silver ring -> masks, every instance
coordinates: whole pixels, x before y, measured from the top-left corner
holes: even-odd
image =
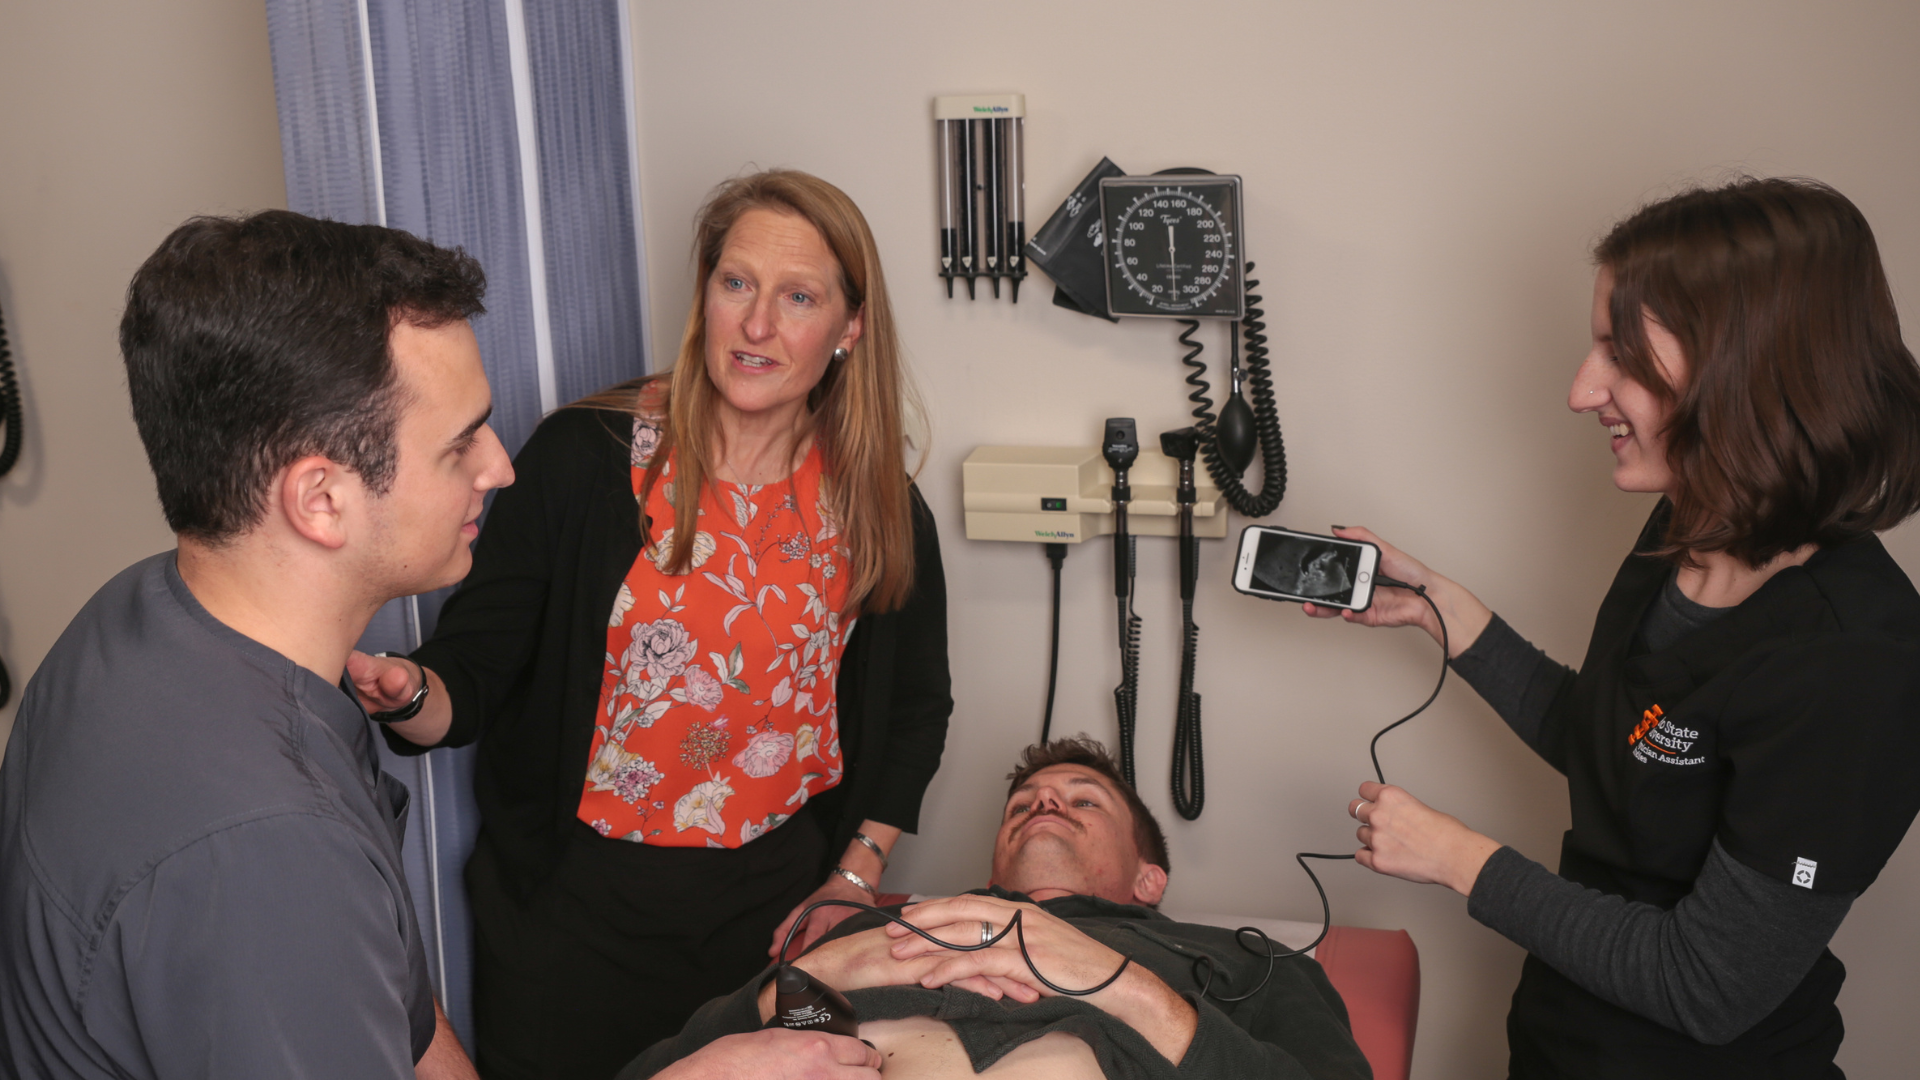
[[[994,932],[992,923],[982,919],[981,926],[981,945],[988,944],[992,940]]]

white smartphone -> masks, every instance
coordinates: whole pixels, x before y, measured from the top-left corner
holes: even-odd
[[[1255,525],[1243,529],[1233,580],[1235,589],[1248,595],[1362,611],[1370,606],[1379,559],[1379,548],[1371,543]]]

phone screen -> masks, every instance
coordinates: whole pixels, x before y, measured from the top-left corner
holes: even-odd
[[[1250,584],[1253,589],[1339,605],[1351,605],[1363,551],[1360,545],[1313,537],[1263,531],[1258,534],[1258,545],[1250,572]]]

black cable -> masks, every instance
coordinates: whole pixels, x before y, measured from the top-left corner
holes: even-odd
[[[1409,721],[1427,709],[1437,698],[1446,680],[1450,648],[1447,626],[1435,603],[1428,594],[1425,586],[1416,586],[1388,577],[1376,574],[1376,587],[1398,588],[1413,592],[1429,605],[1435,616],[1441,631],[1442,657],[1439,677],[1433,691],[1421,705],[1410,713],[1379,731],[1370,742],[1369,750],[1378,782],[1386,784],[1377,753],[1377,744],[1384,735]]]
[[[776,965],[785,965],[787,953],[794,935],[814,910],[826,906],[841,906],[872,913],[902,926],[923,939],[941,948],[953,951],[968,952],[989,948],[1013,934],[1023,960],[1036,979],[1049,989],[1064,996],[1084,997],[1097,993],[1117,981],[1133,960],[1127,956],[1110,976],[1094,987],[1082,990],[1072,990],[1055,984],[1039,971],[1025,943],[1023,921],[1024,910],[1016,910],[1007,926],[984,941],[968,944],[949,943],[914,925],[902,916],[879,907],[856,901],[831,898],[810,904],[794,922],[782,942]],[[1267,956],[1268,966],[1261,979],[1246,993],[1235,996],[1212,995],[1211,986],[1217,966],[1209,955],[1201,954],[1195,958],[1195,981],[1200,984],[1199,995],[1224,1003],[1244,1001],[1259,993],[1270,980],[1276,960],[1304,954],[1316,948],[1326,935],[1326,929],[1308,945],[1300,949],[1274,950],[1271,938],[1256,926],[1239,927],[1235,933],[1236,944],[1248,952]],[[1353,858],[1349,856],[1319,855],[1304,853],[1296,857],[1305,869],[1305,858]],[[1259,951],[1248,947],[1243,939],[1248,934],[1256,935],[1263,946]],[[1307,869],[1320,894],[1324,910],[1330,914],[1330,907],[1316,877]],[[1203,962],[1206,968],[1204,980],[1197,970]]]
[[[817,901],[807,907],[789,928],[780,948],[777,964],[784,966],[788,949],[795,933],[814,911],[824,906],[844,906],[875,914],[904,927],[930,943],[950,951],[971,952],[991,947],[1013,933],[1022,958],[1036,978],[1049,989],[1064,996],[1083,997],[1095,994],[1113,984],[1133,961],[1127,956],[1111,975],[1096,986],[1081,990],[1072,990],[1055,984],[1039,971],[1031,956],[1024,938],[1023,910],[1016,910],[1007,926],[998,933],[981,942],[970,944],[956,944],[943,941],[898,915],[875,906],[856,901],[831,898]]]
[[[1424,586],[1416,586],[1376,573],[1376,587],[1398,588],[1412,591],[1429,605],[1441,628],[1442,661],[1440,678],[1434,690],[1424,702],[1412,712],[1381,729],[1370,742],[1369,750],[1378,782],[1386,784],[1377,754],[1377,746],[1381,737],[1425,711],[1436,699],[1445,682],[1450,648],[1447,628],[1443,617]],[[1297,955],[1315,948],[1330,930],[1330,906],[1322,884],[1304,860],[1317,859],[1332,861],[1356,859],[1354,854],[1331,854],[1300,852],[1295,857],[1314,885],[1323,905],[1323,924],[1321,932],[1309,946],[1285,955]]]
[[[1045,543],[1044,552],[1052,568],[1052,606],[1049,674],[1040,743],[1044,745],[1049,741],[1051,720],[1054,705],[1059,661],[1062,566],[1067,554],[1067,545],[1063,543]]]

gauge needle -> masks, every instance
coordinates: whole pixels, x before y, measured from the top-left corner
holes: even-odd
[[[1171,290],[1174,299],[1178,298],[1179,289],[1177,276],[1178,264],[1175,255],[1175,244],[1176,230],[1174,224],[1168,224],[1168,259],[1170,274]]]

